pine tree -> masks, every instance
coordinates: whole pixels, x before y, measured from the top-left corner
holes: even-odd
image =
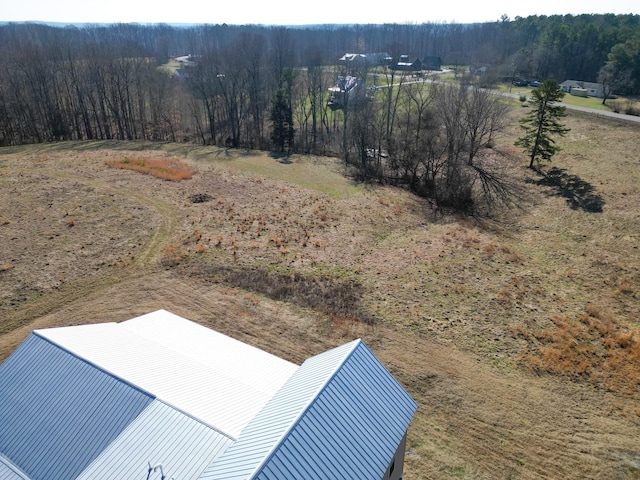
[[[277,91],[272,104],[272,109],[270,117],[272,124],[271,140],[280,152],[290,152],[293,142],[294,136],[293,117],[290,99],[284,89],[280,88]]]
[[[552,157],[561,148],[556,145],[551,135],[564,136],[570,129],[564,127],[558,120],[566,115],[566,108],[555,103],[564,98],[564,92],[560,90],[556,81],[546,79],[540,86],[533,89],[529,102],[532,109],[520,122],[521,127],[526,133],[516,141],[514,145],[523,147],[530,157],[530,163],[529,168],[534,168],[534,164],[550,161]]]

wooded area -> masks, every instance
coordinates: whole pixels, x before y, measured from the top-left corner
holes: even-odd
[[[478,86],[519,79],[579,80],[606,83],[615,93],[636,94],[640,91],[640,15],[582,15],[578,16],[537,16],[473,25],[454,24],[319,26],[299,28],[215,25],[185,26],[123,24],[56,27],[37,24],[7,24],[0,27],[0,145],[76,140],[108,139],[189,142],[232,147],[339,156],[363,178],[379,178],[391,183],[410,185],[413,190],[437,198],[440,203],[464,203],[468,182],[442,196],[438,194],[438,178],[490,178],[475,160],[480,148],[488,143],[500,125],[504,106]],[[381,53],[394,59],[435,57],[464,75],[482,70],[482,78],[470,80],[474,88],[435,86],[425,88],[408,73],[366,63],[339,64],[344,52]],[[328,108],[329,90],[339,76],[356,78],[360,87],[342,98],[340,108]],[[164,66],[175,57],[184,57],[172,67]]]

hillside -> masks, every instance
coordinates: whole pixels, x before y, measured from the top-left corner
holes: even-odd
[[[0,149],[0,360],[4,360],[34,328],[122,320],[163,308],[295,362],[360,336],[418,402],[419,409],[410,428],[405,469],[406,479],[475,478],[640,478],[640,287],[640,150],[640,126],[571,113],[565,121],[571,129],[545,178],[525,168],[526,160],[513,145],[517,122],[496,144],[494,153],[519,186],[519,206],[488,219],[463,218],[432,210],[428,202],[399,189],[352,184],[335,159],[296,156],[285,162],[259,152],[167,144],[123,142],[71,142]],[[175,182],[106,164],[124,160],[164,159],[190,166],[193,178]]]

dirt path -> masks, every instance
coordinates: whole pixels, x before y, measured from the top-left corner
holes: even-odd
[[[68,169],[60,162],[55,166],[45,166],[37,169],[37,177],[59,185],[72,185],[75,192],[86,190],[89,194],[112,198],[144,211],[148,225],[148,234],[143,236],[133,230],[140,226],[132,225],[130,232],[125,220],[115,228],[122,230],[119,243],[126,241],[131,234],[138,238],[135,253],[123,256],[118,251],[121,245],[109,245],[109,240],[104,241],[99,254],[117,255],[116,268],[101,268],[94,272],[80,264],[78,273],[44,290],[43,294],[29,300],[22,308],[4,313],[0,332],[7,332],[20,327],[19,331],[30,330],[34,320],[44,318],[62,308],[94,294],[100,295],[102,290],[121,284],[132,278],[138,279],[160,269],[160,262],[165,247],[175,235],[181,217],[174,203],[164,200],[159,196],[127,186],[118,185],[107,179]],[[12,257],[24,280],[28,281],[28,273],[38,275],[37,269],[45,270],[51,263],[48,259],[56,255],[56,245],[53,251],[46,252],[47,245],[34,251],[12,252],[5,251],[3,256]],[[12,211],[6,214],[14,218],[16,228],[26,233],[26,238],[38,237],[42,231],[28,214],[22,215],[14,200]],[[40,208],[42,199],[47,194],[44,190],[35,194],[36,199],[23,202],[22,209]],[[84,260],[79,256],[80,250],[76,244],[71,250],[72,262],[77,265]],[[100,236],[111,235],[113,231],[102,231],[103,225],[95,233]],[[79,222],[80,214],[73,217],[74,229]],[[76,194],[71,203],[75,204],[83,200]],[[27,174],[20,172],[13,172],[20,179]],[[65,213],[63,217],[68,218],[71,214]],[[12,241],[7,241],[4,245],[10,245]],[[15,342],[11,342],[11,347],[15,346]]]

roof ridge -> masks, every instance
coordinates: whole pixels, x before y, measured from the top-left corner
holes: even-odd
[[[19,477],[25,480],[30,480],[30,477],[25,473],[7,457],[0,452],[0,463],[3,464]]]
[[[90,365],[106,374],[149,396],[154,399],[157,399],[157,396],[151,392],[128,380],[81,355],[78,353],[71,350],[60,343],[40,333],[44,330],[34,330],[31,334],[45,341],[62,350],[68,354],[89,365]]]
[[[88,359],[40,333],[43,330],[34,330],[32,334],[62,350],[81,361],[90,365],[98,370],[152,398],[153,400],[158,401],[164,404],[186,416],[236,442],[237,438],[206,421],[181,408],[161,397],[113,372],[101,365]],[[130,332],[138,336],[141,336],[134,332]]]
[[[326,378],[322,383],[308,402],[300,411],[296,417],[273,445],[268,453],[264,455],[261,461],[247,478],[252,479],[271,459],[282,442],[289,434],[300,422],[304,416],[318,400],[320,394],[335,377],[351,357],[360,345],[364,345],[364,343],[360,338],[336,348],[344,348],[348,345],[352,344],[352,346],[342,360]],[[277,396],[288,382],[272,397],[272,399]],[[324,352],[306,360],[309,360],[318,356],[323,355],[329,352]],[[260,411],[262,412],[270,402]]]

